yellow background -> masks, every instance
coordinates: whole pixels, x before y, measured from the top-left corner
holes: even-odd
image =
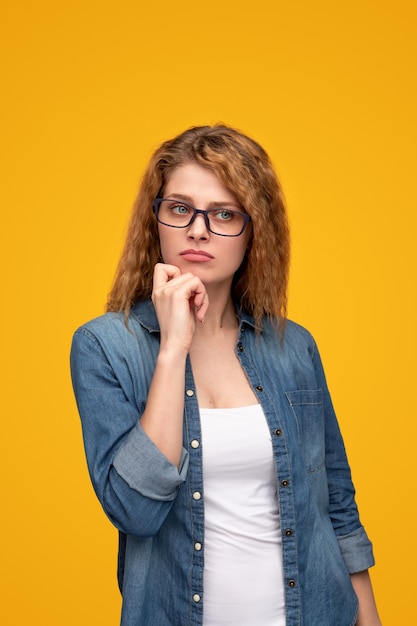
[[[116,534],[97,503],[87,476],[79,423],[69,379],[68,358],[71,334],[78,325],[103,311],[140,175],[153,149],[163,140],[191,125],[221,121],[236,126],[259,140],[272,156],[286,193],[292,227],[293,257],[290,290],[290,316],[311,329],[318,341],[350,457],[362,518],[375,546],[377,565],[372,574],[384,626],[410,625],[415,621],[416,551],[416,325],[415,321],[416,177],[416,6],[414,1],[354,0],[349,1],[213,0],[202,4],[189,0],[145,2],[18,0],[2,6],[0,42],[2,50],[2,186],[1,195],[2,311],[1,592],[1,623],[12,626],[113,626],[118,623],[120,601],[116,584]]]

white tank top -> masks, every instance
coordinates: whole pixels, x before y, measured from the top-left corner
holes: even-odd
[[[203,597],[204,605],[203,626],[285,626],[285,601],[282,562],[282,542],[271,438],[261,405],[244,407],[221,409],[200,409],[202,432],[203,474],[205,514],[204,576]]]

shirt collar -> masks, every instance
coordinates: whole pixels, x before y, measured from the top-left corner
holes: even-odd
[[[152,301],[149,299],[146,300],[138,301],[133,306],[129,314],[136,319],[140,324],[150,332],[160,332],[159,324],[155,310]]]

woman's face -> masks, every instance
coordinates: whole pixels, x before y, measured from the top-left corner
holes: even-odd
[[[216,235],[208,230],[203,215],[197,214],[192,224],[183,228],[175,228],[158,223],[161,250],[164,263],[179,267],[182,273],[191,272],[199,277],[205,285],[228,285],[230,290],[234,274],[241,264],[246,252],[250,235],[250,227],[247,226],[241,235],[231,237]],[[178,199],[200,210],[207,210],[219,207],[236,211],[245,212],[233,193],[226,188],[215,173],[194,162],[190,162],[173,170],[165,186],[163,194],[164,198]]]

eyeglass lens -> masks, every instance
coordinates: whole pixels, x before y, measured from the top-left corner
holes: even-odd
[[[159,206],[157,213],[158,221],[166,225],[179,228],[183,228],[189,225],[195,216],[200,213],[207,217],[210,231],[216,234],[228,236],[235,236],[240,234],[243,230],[246,223],[245,214],[226,208],[217,208],[206,211],[200,211],[189,205],[177,200],[163,199],[158,202]]]

